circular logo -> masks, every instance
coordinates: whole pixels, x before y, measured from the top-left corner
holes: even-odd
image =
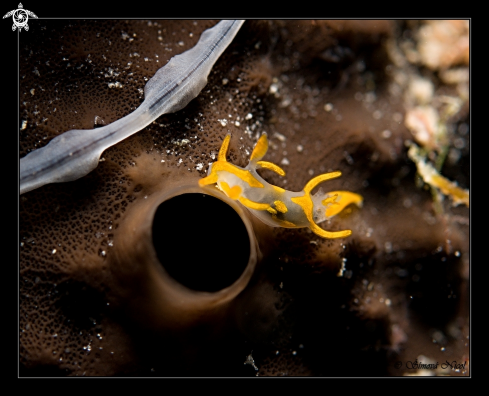
[[[28,23],[29,16],[33,18],[38,18],[34,13],[28,10],[24,9],[22,3],[19,3],[18,8],[9,12],[3,16],[4,19],[8,17],[12,16],[13,21],[12,30],[14,31],[18,29],[20,33],[23,27],[27,32],[29,29]]]
[[[13,15],[13,20],[15,25],[19,28],[20,28],[24,27],[27,23],[28,19],[28,15],[26,11],[23,9],[16,9]]]

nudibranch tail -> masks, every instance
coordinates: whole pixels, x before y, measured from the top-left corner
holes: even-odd
[[[316,234],[324,238],[342,238],[351,235],[351,230],[334,231],[334,232],[323,230],[317,224],[339,213],[347,206],[354,203],[361,207],[363,199],[360,195],[345,191],[336,191],[324,194],[319,192],[312,196],[311,192],[319,183],[341,176],[341,172],[337,171],[320,175],[309,181],[301,192],[292,192],[266,182],[256,171],[257,167],[271,170],[282,176],[286,175],[285,171],[275,164],[260,160],[265,156],[268,149],[267,133],[263,133],[254,148],[248,166],[244,169],[226,161],[231,135],[227,134],[220,148],[217,161],[209,167],[208,176],[200,180],[199,184],[203,186],[216,183],[218,188],[230,198],[238,201],[249,209],[254,215],[267,224],[274,227],[295,228],[308,227]]]
[[[342,238],[351,235],[352,231],[350,230],[345,230],[332,232],[324,230],[316,224],[313,217],[314,211],[314,204],[310,193],[312,189],[320,183],[340,176],[341,172],[332,172],[318,176],[309,181],[304,188],[304,195],[299,197],[294,197],[290,200],[302,208],[309,223],[309,227],[316,235],[330,239]]]
[[[355,204],[360,207],[361,207],[363,203],[363,198],[360,194],[353,193],[346,191],[335,191],[327,193],[328,197],[320,202],[326,207],[325,214],[327,218],[334,216],[339,213],[350,204]]]

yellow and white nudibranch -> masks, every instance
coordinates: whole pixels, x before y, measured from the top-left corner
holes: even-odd
[[[263,133],[259,139],[251,155],[249,164],[244,169],[226,161],[226,157],[231,136],[227,134],[220,149],[217,162],[211,164],[208,171],[208,176],[199,180],[200,187],[207,185],[217,183],[217,187],[233,200],[237,200],[246,207],[263,222],[273,227],[296,228],[308,227],[316,234],[324,238],[340,238],[350,236],[352,231],[348,230],[329,232],[316,225],[339,213],[347,206],[353,203],[361,207],[364,198],[357,194],[345,191],[336,191],[325,193],[319,191],[311,196],[311,190],[321,182],[338,177],[342,174],[338,171],[320,175],[310,180],[301,192],[292,192],[266,182],[257,172],[256,168],[263,168],[271,170],[285,177],[285,171],[275,164],[261,160],[265,155],[268,149],[267,133]]]

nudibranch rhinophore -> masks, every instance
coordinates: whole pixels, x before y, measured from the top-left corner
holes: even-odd
[[[342,238],[351,235],[352,230],[329,232],[316,225],[339,213],[347,206],[353,203],[361,207],[364,198],[358,194],[346,191],[335,191],[324,193],[320,190],[312,196],[311,191],[321,182],[341,176],[341,172],[337,171],[320,175],[310,180],[300,192],[288,191],[265,181],[257,172],[257,168],[263,168],[271,170],[285,177],[285,171],[273,163],[261,160],[265,155],[268,149],[267,133],[263,133],[259,139],[251,155],[249,163],[245,169],[227,162],[226,157],[231,136],[227,134],[220,149],[217,162],[211,164],[208,171],[208,176],[199,180],[199,186],[203,186],[216,183],[218,188],[230,198],[238,201],[246,207],[258,218],[265,223],[273,227],[296,228],[308,227],[316,234],[324,238]]]

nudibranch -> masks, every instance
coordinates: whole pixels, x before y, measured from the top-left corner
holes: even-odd
[[[334,232],[324,230],[317,225],[341,212],[348,205],[355,204],[361,207],[363,200],[361,195],[346,191],[335,191],[324,193],[320,190],[312,196],[311,191],[321,182],[341,176],[341,172],[337,171],[319,175],[310,180],[300,192],[288,191],[265,181],[257,172],[258,167],[271,170],[285,177],[285,171],[273,163],[261,160],[265,155],[268,149],[267,133],[263,133],[259,139],[251,155],[249,164],[244,168],[229,163],[226,159],[231,135],[227,134],[223,142],[218,155],[218,160],[210,165],[207,176],[199,180],[199,186],[214,184],[230,198],[238,201],[263,222],[273,227],[296,228],[308,227],[316,234],[324,238],[342,238],[351,235],[351,230],[334,231]]]

